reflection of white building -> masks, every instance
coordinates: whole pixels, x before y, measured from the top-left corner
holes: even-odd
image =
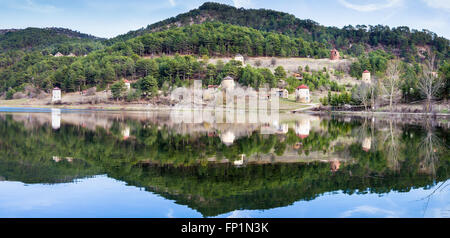
[[[127,126],[122,130],[122,135],[124,140],[127,140],[130,136],[130,128],[131,127]]]
[[[228,76],[224,78],[222,82],[222,88],[226,90],[232,90],[234,89],[236,85],[234,79],[232,77]]]
[[[304,85],[300,85],[296,90],[296,100],[303,103],[309,103],[311,100],[310,96],[310,92],[308,86]]]
[[[241,158],[240,159],[233,162],[233,165],[239,167],[243,166],[244,165],[244,161],[245,155],[243,154],[241,154]]]
[[[287,134],[289,129],[289,128],[288,124],[282,124],[278,126],[278,133],[285,134]]]
[[[72,163],[74,159],[71,157],[67,157],[63,158],[58,156],[53,156],[52,159],[53,161],[57,162],[57,163],[62,161],[65,160],[71,163]]]
[[[214,100],[215,99],[215,95],[218,91],[218,86],[216,85],[208,85],[208,89],[204,91],[203,92],[203,100],[208,101]]]
[[[371,137],[366,137],[363,141],[362,145],[362,149],[367,152],[371,149]]]
[[[61,118],[61,110],[59,109],[53,109],[55,108],[51,109],[52,124],[52,128],[55,130],[58,130],[60,128]]]
[[[281,124],[277,121],[273,121],[272,125],[275,130],[275,133],[280,134],[284,134],[288,133],[289,127],[289,125],[284,123],[285,124]]]
[[[309,119],[302,119],[298,121],[297,121],[294,127],[294,129],[296,133],[296,135],[302,139],[303,139],[309,136],[309,133],[311,128],[311,124]]]
[[[61,101],[61,90],[57,87],[55,87],[52,91],[52,103],[59,102]]]
[[[234,142],[235,138],[235,134],[231,131],[226,131],[228,132],[223,133],[220,138],[221,138],[222,143],[223,143],[228,146],[232,145]]]

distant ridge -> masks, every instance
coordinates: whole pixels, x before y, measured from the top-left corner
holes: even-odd
[[[98,37],[72,30],[64,28],[51,27],[45,28],[38,28],[31,27],[24,29],[0,29],[0,51],[6,50],[33,49],[40,49],[51,46],[55,44],[66,43],[73,43],[90,42],[103,41],[104,39]]]
[[[264,9],[251,9],[237,8],[224,4],[208,2],[202,5],[198,8],[190,11],[147,26],[143,28],[123,34],[105,41],[106,45],[127,40],[138,36],[157,31],[161,31],[173,27],[177,27],[203,23],[203,22],[214,21],[235,25],[244,26],[264,31],[281,33],[290,36],[301,37],[305,40],[310,42],[315,41],[328,44],[330,48],[335,47],[341,50],[350,48],[355,45],[361,44],[365,48],[382,48],[401,57],[407,58],[417,54],[417,49],[426,46],[432,46],[438,53],[440,58],[446,58],[450,57],[449,51],[450,45],[450,41],[447,39],[427,30],[412,30],[407,27],[401,27],[391,28],[387,26],[380,25],[372,26],[359,25],[355,26],[348,26],[341,28],[323,26],[312,20],[304,20],[296,18],[294,15],[277,11]]]

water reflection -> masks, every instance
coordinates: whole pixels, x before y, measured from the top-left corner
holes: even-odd
[[[339,191],[345,194],[386,193],[394,191],[407,193],[416,188],[430,189],[439,183],[445,183],[449,177],[448,128],[445,120],[427,119],[408,121],[403,118],[369,118],[303,115],[284,115],[278,120],[261,124],[244,122],[231,124],[212,118],[194,123],[185,123],[179,120],[180,114],[171,112],[122,113],[118,112],[86,112],[52,110],[48,112],[5,112],[0,115],[0,175],[2,180],[23,182],[29,184],[51,184],[66,183],[103,174],[115,179],[157,194],[198,211],[204,216],[215,216],[239,210],[261,210],[289,206],[298,201],[312,201],[327,193]]]

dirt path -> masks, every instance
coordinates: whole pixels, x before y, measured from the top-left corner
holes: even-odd
[[[292,111],[292,113],[304,112],[316,107],[317,107],[321,104],[314,103],[310,104],[303,104],[303,106],[306,106]]]

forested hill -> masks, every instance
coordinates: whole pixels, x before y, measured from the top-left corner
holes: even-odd
[[[192,10],[188,12],[150,25],[146,27],[108,40],[107,43],[111,44],[120,41],[124,41],[151,32],[164,30],[168,28],[202,23],[206,21],[218,21],[225,23],[249,27],[259,30],[282,33],[291,36],[300,37],[307,41],[316,41],[327,44],[329,48],[334,47],[345,51],[351,47],[350,51],[361,51],[361,48],[367,51],[377,47],[381,47],[404,58],[410,59],[417,55],[417,47],[430,46],[437,52],[438,57],[443,58],[448,58],[450,41],[446,38],[437,36],[436,34],[426,30],[412,30],[407,27],[402,27],[392,28],[380,25],[374,26],[366,26],[362,25],[352,26],[347,26],[341,29],[334,27],[325,27],[311,20],[302,20],[297,18],[293,15],[277,11],[262,9],[250,9],[236,8],[228,5],[216,3],[205,3],[197,9]]]
[[[47,49],[54,49],[59,51],[58,47],[63,47],[59,50],[68,51],[62,53],[71,53],[70,45],[77,44],[90,45],[95,48],[99,48],[92,46],[96,43],[104,40],[94,36],[63,28],[27,28],[20,30],[16,29],[0,30],[0,53],[10,50],[32,50],[36,49],[40,50]],[[67,47],[67,50],[63,49]]]

